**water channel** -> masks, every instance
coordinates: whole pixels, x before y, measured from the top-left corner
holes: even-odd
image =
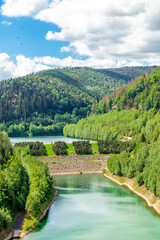
[[[152,209],[148,208],[143,200],[131,192],[126,187],[121,187],[110,181],[100,174],[91,174],[85,175],[80,175],[58,176],[54,177],[56,182],[55,185],[59,192],[59,196],[55,202],[51,207],[47,217],[42,221],[37,229],[24,238],[26,240],[96,240],[102,239],[109,240],[160,240],[160,218]]]

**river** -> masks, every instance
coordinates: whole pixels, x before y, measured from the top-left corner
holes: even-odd
[[[43,144],[51,144],[51,142],[53,143],[57,141],[65,141],[67,143],[72,143],[74,141],[83,140],[84,142],[84,139],[77,139],[73,138],[65,137],[63,135],[57,136],[41,136],[25,137],[10,137],[10,140],[13,145],[16,143],[23,142],[31,142],[29,141],[33,142],[38,141],[45,143]]]
[[[24,238],[24,240],[97,240],[101,239],[112,240],[160,240],[160,217],[151,209],[149,209],[144,201],[124,187],[121,187],[110,181],[100,174],[93,174],[83,175],[57,176],[53,178],[56,180],[56,187],[59,191],[59,195],[56,201],[51,207],[47,217],[42,221],[37,229]]]

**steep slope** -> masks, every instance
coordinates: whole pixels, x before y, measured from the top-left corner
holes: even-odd
[[[113,105],[116,105],[117,110],[121,109],[125,109],[134,108],[139,109],[148,110],[152,108],[159,108],[160,106],[160,68],[156,68],[150,75],[146,74],[141,75],[141,76],[134,81],[129,84],[126,89],[122,87],[118,89],[115,97],[113,97],[112,102],[113,100]]]

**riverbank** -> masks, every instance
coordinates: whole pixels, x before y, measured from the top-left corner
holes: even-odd
[[[58,195],[58,191],[56,189],[54,197],[50,202],[46,208],[44,209],[43,213],[39,218],[37,222],[31,227],[25,231],[23,233],[23,228],[19,236],[19,238],[20,238],[22,239],[36,228],[42,220],[47,214],[51,206],[55,201]]]
[[[147,189],[144,185],[140,186],[137,183],[135,178],[130,179],[125,177],[121,177],[114,175],[106,168],[106,174],[105,172],[104,176],[117,184],[121,186],[125,186],[135,194],[137,195],[146,201],[148,207],[153,208],[160,216],[160,199],[154,195],[151,191]]]

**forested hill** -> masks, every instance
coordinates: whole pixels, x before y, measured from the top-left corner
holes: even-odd
[[[93,107],[92,108],[93,113],[97,113],[91,115],[87,118],[80,121],[76,124],[66,125],[63,132],[65,136],[90,139],[111,140],[122,138],[124,136],[133,136],[141,132],[142,128],[146,125],[146,123],[149,119],[154,117],[160,121],[159,117],[160,101],[160,68],[157,68],[149,74],[144,74],[142,75],[134,81],[130,83],[127,87],[123,86],[117,89],[113,95],[109,97],[106,102],[106,105],[102,105],[102,107],[107,106],[104,112],[108,112],[104,114],[96,114],[104,111],[96,111],[101,107],[100,103]],[[150,137],[154,134],[155,139],[159,135],[159,131],[157,128],[154,132],[154,125],[148,129]],[[145,136],[145,138],[149,139],[149,136]]]
[[[72,124],[64,126],[64,135],[73,137],[100,140],[108,140],[106,141],[100,141],[104,150],[110,153],[113,151],[115,142],[113,140],[117,139],[120,143],[120,140],[130,140],[129,145],[125,150],[122,148],[120,154],[113,155],[107,162],[107,166],[112,173],[116,175],[131,178],[135,177],[136,181],[138,185],[143,185],[157,196],[160,197],[160,118],[160,68],[156,68],[150,75],[146,74],[141,76],[133,82],[126,88],[117,89],[114,96],[108,101],[109,105],[107,107],[109,112],[104,114],[92,115],[85,119],[80,120],[77,124]],[[112,144],[109,145],[110,141]]]
[[[133,108],[137,109],[148,110],[152,108],[160,108],[160,68],[156,68],[149,76],[146,72],[146,74],[142,74],[139,78],[137,78],[133,81],[127,86],[119,87],[116,91],[112,97],[110,97],[110,101],[112,102],[112,107],[118,109],[116,110],[125,109],[129,109]]]
[[[112,93],[115,88],[129,82],[133,78],[138,75],[145,72],[150,72],[153,67],[132,67],[117,69],[94,69],[83,67],[85,68],[74,68],[54,69],[41,72],[14,79],[5,80],[0,82],[0,130],[4,130],[8,132],[9,136],[36,135],[53,134],[62,132],[63,127],[68,123],[76,123],[78,120],[87,116],[91,109],[93,102],[98,101],[104,96]]]

